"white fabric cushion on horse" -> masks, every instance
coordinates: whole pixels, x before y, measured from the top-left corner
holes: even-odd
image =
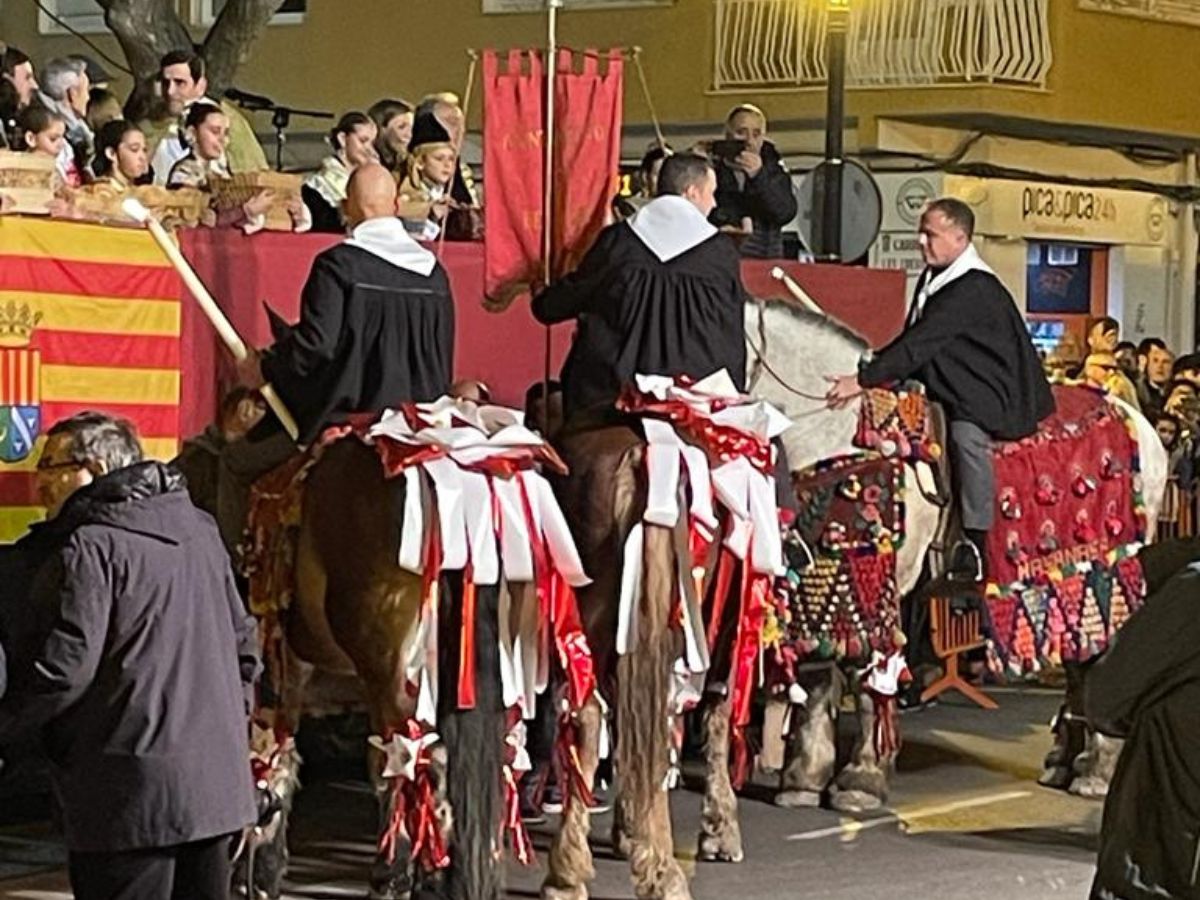
[[[694,248],[716,234],[717,230],[694,204],[682,197],[673,194],[654,198],[628,220],[628,224],[632,231],[660,261],[667,262]]]

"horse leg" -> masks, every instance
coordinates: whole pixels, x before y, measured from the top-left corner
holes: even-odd
[[[788,758],[781,777],[780,791],[774,798],[775,805],[788,808],[817,807],[834,776],[837,750],[836,746],[840,672],[831,664],[819,668],[799,671],[797,681],[809,696],[805,703],[792,706],[792,722],[787,744]]]
[[[691,900],[686,878],[674,857],[668,794],[665,783],[669,765],[669,707],[672,685],[672,665],[678,654],[678,641],[670,623],[676,585],[672,530],[657,526],[646,526],[644,554],[645,563],[644,588],[638,612],[636,645],[618,661],[617,754],[618,775],[624,799],[624,824],[628,828],[633,885],[638,900]]]
[[[1076,759],[1075,768],[1078,773],[1069,786],[1069,793],[1088,799],[1102,799],[1106,797],[1124,742],[1120,739],[1107,736],[1089,729],[1087,733],[1086,750]]]
[[[859,716],[860,732],[856,740],[849,764],[838,775],[831,793],[831,807],[842,812],[859,813],[880,809],[886,799],[888,790],[888,774],[895,761],[895,751],[881,757],[876,752],[876,728],[879,715],[895,715],[895,710],[880,710],[874,697],[859,684],[859,679],[855,676],[853,681]]]
[[[283,881],[289,862],[287,835],[294,799],[300,786],[299,777],[301,759],[294,742],[294,736],[298,731],[307,687],[314,668],[296,656],[285,641],[283,648],[283,683],[276,688],[280,698],[279,709],[273,710],[275,721],[268,723],[284,740],[265,779],[255,785],[259,820],[247,834],[244,847],[234,866],[233,885],[238,894],[263,900],[276,900],[281,896]]]
[[[549,855],[547,875],[540,894],[548,900],[587,900],[587,885],[595,876],[592,854],[588,841],[590,821],[588,806],[579,793],[575,779],[566,777],[566,786],[571,795],[564,798],[564,807],[561,825],[552,842]],[[602,714],[598,700],[593,697],[578,713],[579,754],[581,774],[586,783],[592,784],[599,761],[600,734],[602,726]]]
[[[731,735],[732,700],[726,695],[721,697],[714,697],[705,710],[705,724],[706,788],[702,806],[701,834],[699,840],[698,859],[704,861],[741,862],[744,857],[737,811],[737,798],[731,782],[729,767]]]
[[[1054,744],[1044,759],[1043,772],[1037,781],[1044,786],[1059,789],[1068,789],[1075,779],[1076,760],[1085,752],[1087,745],[1087,729],[1083,706],[1083,686],[1084,668],[1080,663],[1068,662],[1063,665],[1066,684],[1064,701],[1053,723]]]
[[[1083,705],[1084,684],[1089,665],[1072,666],[1076,670],[1074,679],[1068,680],[1073,709],[1078,708],[1078,717],[1072,720],[1082,734],[1083,750],[1069,759],[1072,777],[1068,789],[1070,793],[1088,799],[1102,799],[1106,796],[1124,743],[1121,739],[1109,737],[1092,730],[1086,721]]]

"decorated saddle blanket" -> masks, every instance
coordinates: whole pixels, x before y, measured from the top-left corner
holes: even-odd
[[[1048,663],[1083,662],[1103,651],[1114,633],[1144,600],[1145,588],[1137,553],[1145,537],[1145,515],[1139,491],[1139,462],[1133,423],[1099,392],[1076,386],[1054,388],[1057,412],[1043,423],[1038,433],[1025,440],[998,445],[994,453],[997,496],[995,521],[988,543],[989,582],[987,589],[993,636],[993,665],[1016,675]]]
[[[541,437],[523,426],[521,413],[500,407],[482,406],[444,398],[431,404],[414,404],[326,432],[313,448],[261,479],[252,489],[245,568],[250,580],[250,609],[264,620],[264,630],[287,609],[295,595],[296,550],[306,477],[331,442],[352,437],[375,448],[387,478],[404,481],[402,523],[396,566],[422,578],[426,597],[421,619],[431,615],[441,573],[464,571],[464,604],[472,601],[476,587],[532,584],[532,599],[545,616],[534,625],[551,629],[555,649],[568,674],[569,695],[574,709],[584,703],[595,685],[590,656],[576,609],[573,588],[589,583],[562,512],[540,469],[563,470],[561,459]],[[546,649],[538,634],[516,635],[501,654],[506,705],[517,705],[531,717],[535,694],[545,686],[548,661],[539,657]],[[420,698],[417,714],[432,727],[436,717],[436,627],[422,626],[425,642],[413,647],[406,675]],[[514,598],[526,592],[509,589]],[[472,699],[460,696],[460,706]]]
[[[863,393],[854,445],[864,450],[873,451],[885,457],[896,458],[912,462],[936,462],[944,456],[931,416],[931,407],[922,386],[914,381],[891,387],[868,388]]]
[[[786,574],[775,582],[763,638],[772,661],[771,686],[778,688],[793,682],[797,664],[822,660],[864,662],[879,654],[888,658],[904,644],[899,629],[899,599],[896,588],[896,550],[904,540],[904,464],[898,460],[865,453],[828,461],[792,478],[799,506],[794,520],[783,527],[783,540]]]
[[[736,631],[728,676],[734,727],[735,781],[744,774],[745,746],[742,733],[749,721],[754,689],[759,685],[761,634],[772,582],[784,569],[774,477],[774,451],[771,442],[792,423],[771,405],[738,393],[724,370],[699,381],[640,375],[624,390],[617,407],[639,418],[645,435],[648,496],[641,522],[634,526],[624,549],[616,652],[628,653],[636,646],[634,631],[640,601],[645,529],[652,525],[676,531],[677,620],[683,625],[686,652],[680,669],[699,677],[709,668],[709,650],[716,641],[729,604],[735,607]],[[707,596],[710,601],[705,618],[700,602]],[[716,566],[706,564],[716,555]]]

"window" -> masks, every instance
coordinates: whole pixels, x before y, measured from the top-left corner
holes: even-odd
[[[1119,14],[1189,25],[1200,25],[1200,0],[1078,0],[1081,9]]]
[[[104,21],[104,12],[95,0],[43,0],[45,10],[39,10],[38,17],[40,34],[69,34],[71,29],[83,33],[103,33],[108,31]],[[66,24],[69,28],[57,22],[46,10]]]
[[[208,26],[213,24],[217,16],[225,4],[226,0],[191,0],[191,14],[192,24],[199,26]],[[304,22],[308,4],[308,0],[285,0],[276,14],[272,17],[270,24],[276,25],[283,24],[300,24]]]

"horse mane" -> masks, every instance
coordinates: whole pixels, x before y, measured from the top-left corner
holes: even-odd
[[[800,306],[794,301],[776,298],[765,298],[754,302],[762,302],[773,308],[781,310],[797,322],[832,337],[836,337],[859,344],[865,351],[869,346],[869,341],[860,334],[828,313],[818,314]]]

